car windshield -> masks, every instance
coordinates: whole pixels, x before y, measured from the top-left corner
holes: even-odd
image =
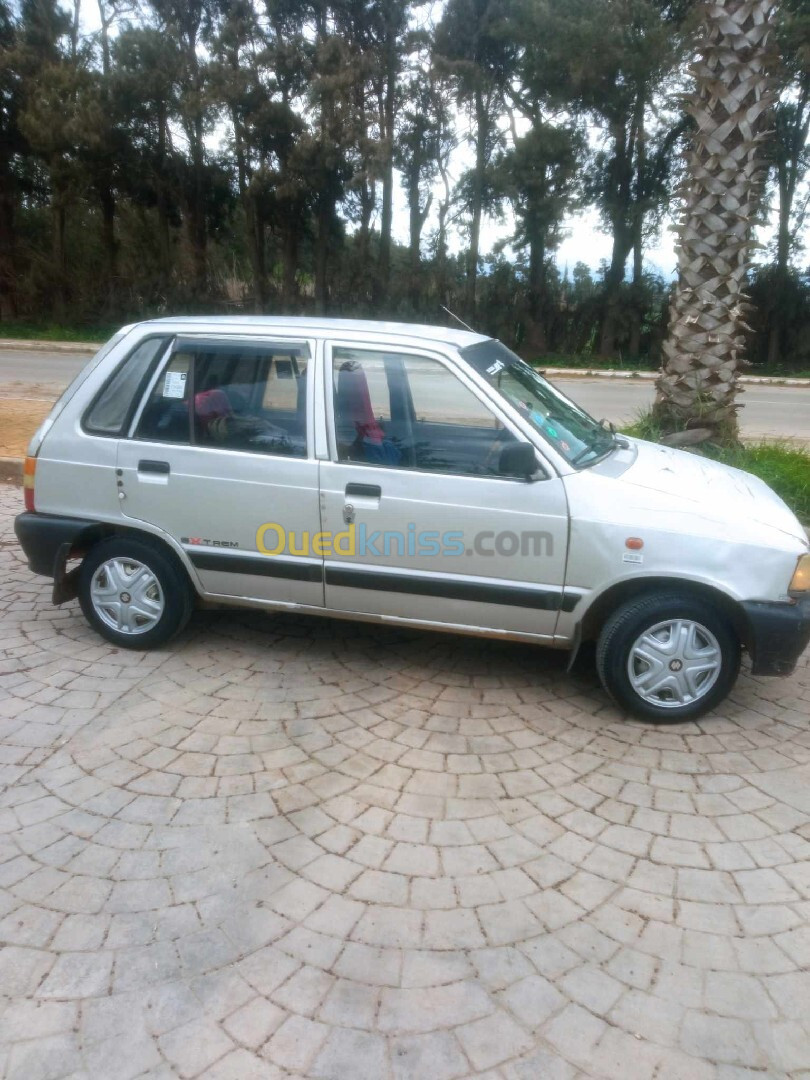
[[[578,467],[589,465],[607,454],[615,446],[615,435],[558,390],[537,372],[497,340],[488,340],[460,349],[461,354],[512,406],[516,407],[541,435],[572,465]]]

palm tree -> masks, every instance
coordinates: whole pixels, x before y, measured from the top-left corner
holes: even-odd
[[[688,428],[707,429],[715,440],[737,439],[737,377],[744,347],[745,283],[753,251],[753,233],[768,171],[764,143],[768,136],[769,114],[774,99],[773,60],[768,41],[772,28],[773,0],[704,0],[697,58],[691,69],[696,85],[685,106],[695,121],[682,191],[683,209],[678,225],[678,279],[670,310],[670,322],[654,412],[661,426],[670,432]]]

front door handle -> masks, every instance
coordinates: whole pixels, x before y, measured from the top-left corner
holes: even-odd
[[[156,460],[142,459],[138,461],[138,472],[162,475],[170,475],[170,466],[169,462]]]
[[[373,498],[381,498],[381,486],[361,483],[348,483],[345,489],[345,496],[351,496]]]

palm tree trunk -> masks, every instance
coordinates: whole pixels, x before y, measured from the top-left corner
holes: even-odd
[[[773,70],[768,44],[772,0],[707,0],[703,6],[703,33],[693,71],[696,85],[687,107],[697,123],[687,158],[687,178],[683,191],[684,206],[678,229],[678,280],[671,307],[668,337],[664,344],[664,366],[657,383],[656,415],[664,428],[671,431],[688,426],[709,428],[717,438],[733,441],[737,436],[736,400],[738,367],[744,347],[745,284],[753,250],[753,230],[762,196],[767,168],[764,145],[774,95],[769,69]]]

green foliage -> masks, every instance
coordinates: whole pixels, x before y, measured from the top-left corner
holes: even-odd
[[[104,343],[119,329],[119,324],[105,326],[95,325],[85,327],[72,324],[30,323],[15,321],[0,324],[0,338],[24,341],[81,342]]]
[[[100,30],[77,33],[68,0],[0,1],[0,326],[106,326],[173,311],[329,313],[445,322],[444,305],[484,332],[495,334],[533,361],[560,354],[572,366],[658,367],[670,286],[644,264],[645,252],[671,200],[684,127],[677,92],[682,88],[684,44],[695,4],[688,0],[449,0],[439,10],[420,0],[146,0],[136,7],[98,0]],[[763,270],[754,281],[752,368],[807,369],[809,280],[788,265],[778,282]],[[781,48],[793,82],[782,113],[793,138],[772,168],[789,172],[801,123],[795,91],[806,77],[806,0],[784,0]],[[560,268],[554,260],[570,214],[595,209],[612,242],[612,256],[600,270]],[[407,241],[398,244],[393,219],[395,167],[407,202]],[[481,246],[488,218],[514,222],[513,235],[487,252]],[[793,236],[800,223],[805,189],[798,183],[786,217]],[[801,252],[793,241],[787,254],[795,262]]]

